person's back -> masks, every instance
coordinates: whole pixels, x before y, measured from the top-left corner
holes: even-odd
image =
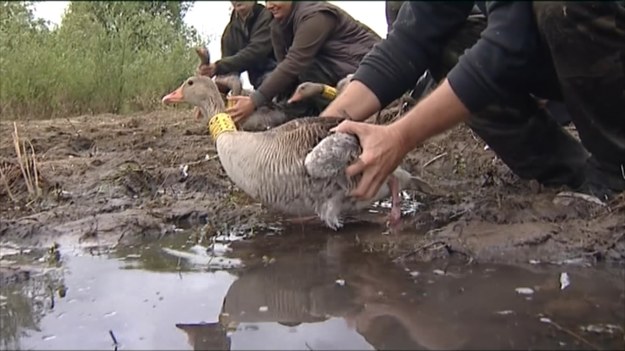
[[[299,83],[310,81],[335,86],[339,80],[354,72],[362,59],[381,38],[371,29],[353,18],[337,6],[323,1],[319,2],[267,2],[267,7],[275,17],[271,25],[271,34],[274,53],[279,63],[276,69],[261,87],[252,96],[256,107],[275,97],[280,101],[286,101]],[[308,102],[299,102],[288,106],[289,114],[294,117],[317,114],[329,103],[323,99],[314,99]]]
[[[212,71],[208,72],[209,76],[219,75],[238,74],[247,71],[251,84],[256,88],[261,84],[266,74],[275,68],[276,64],[270,34],[270,24],[272,20],[272,15],[264,6],[255,2],[247,2],[231,1],[234,8],[231,15],[230,21],[225,28],[221,38],[222,58],[214,64]]]
[[[279,62],[284,60],[287,53],[296,54],[295,50],[304,49],[292,47],[294,37],[302,22],[313,16],[317,16],[323,13],[333,16],[336,20],[336,24],[333,30],[324,38],[318,38],[324,42],[316,54],[316,59],[322,61],[321,64],[327,64],[327,68],[333,72],[339,79],[355,71],[360,61],[381,38],[372,30],[362,23],[356,20],[343,10],[336,6],[321,0],[320,2],[293,2],[291,13],[285,20],[275,21],[271,24],[271,35],[276,57]],[[337,82],[331,82],[333,86]]]

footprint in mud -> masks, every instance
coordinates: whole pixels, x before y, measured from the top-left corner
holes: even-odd
[[[215,184],[214,181],[205,175],[198,174],[200,175],[189,175],[185,182],[185,189],[190,191],[206,193],[211,192],[217,192],[221,188],[220,184]]]
[[[71,138],[69,142],[69,146],[71,147],[73,151],[78,152],[86,151],[90,149],[94,146],[95,142],[93,140],[83,136],[79,135]]]

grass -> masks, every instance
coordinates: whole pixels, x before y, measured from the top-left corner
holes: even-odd
[[[202,44],[195,33],[184,26],[174,26],[170,17],[147,13],[138,2],[116,3],[108,14],[109,8],[102,4],[90,6],[88,2],[72,2],[59,27],[51,29],[45,24],[33,19],[31,8],[27,3],[0,2],[0,102],[0,120],[40,119],[104,113],[124,113],[153,110],[161,107],[160,98],[194,72],[198,59],[192,47]]]

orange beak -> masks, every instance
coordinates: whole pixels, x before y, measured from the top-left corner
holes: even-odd
[[[291,97],[291,98],[286,102],[290,104],[302,100],[302,96],[298,89],[296,90]]]
[[[162,98],[162,103],[167,104],[182,102],[184,101],[184,97],[182,91],[182,86]]]

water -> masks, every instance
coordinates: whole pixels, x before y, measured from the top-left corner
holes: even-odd
[[[625,286],[622,269],[585,269],[563,266],[528,265],[523,267],[457,264],[449,262],[399,266],[375,254],[366,254],[352,244],[354,240],[350,233],[335,235],[308,232],[214,246],[212,250],[185,243],[185,233],[147,246],[105,251],[62,248],[62,262],[24,283],[0,287],[1,343],[3,349],[232,349],[291,349],[308,350],[331,349],[578,349],[622,349],[625,345]],[[37,254],[8,255],[3,260],[37,260]]]

